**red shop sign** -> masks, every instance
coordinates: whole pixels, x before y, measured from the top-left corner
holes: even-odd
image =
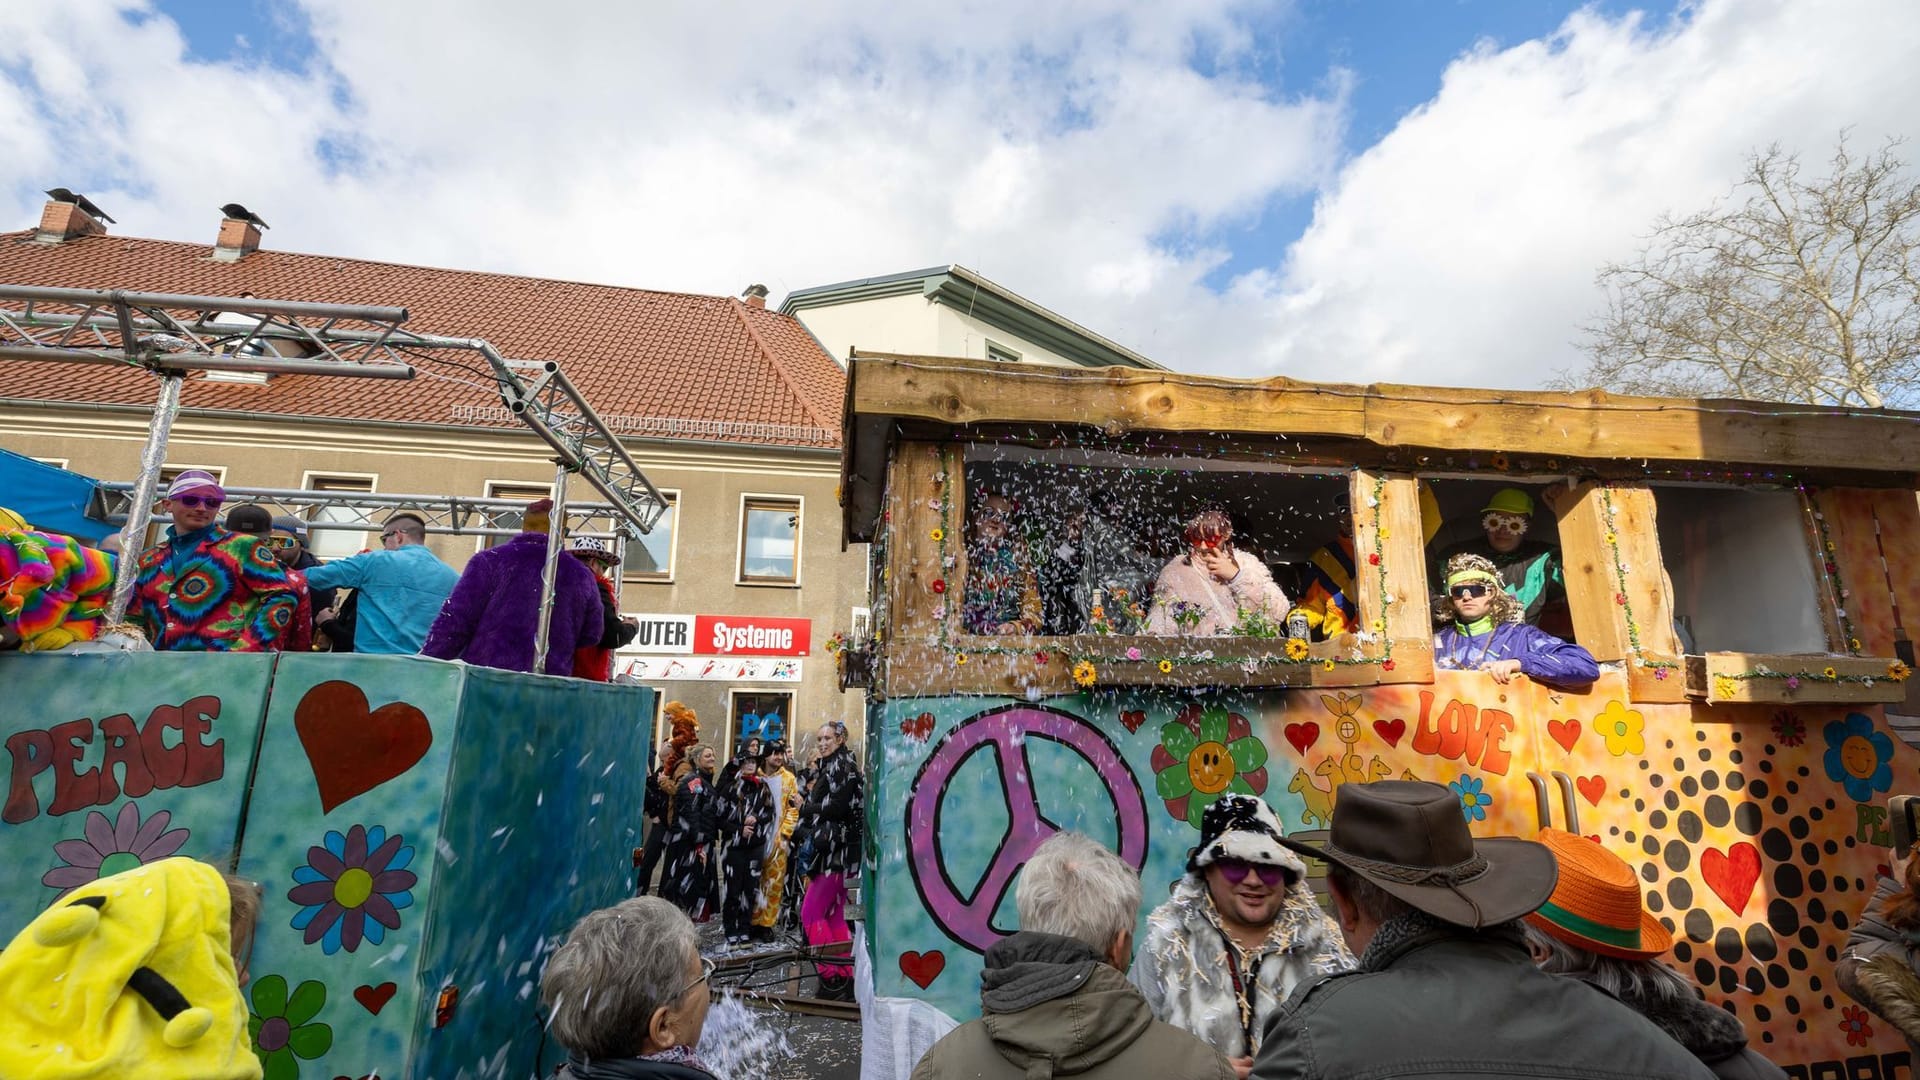
[[[811,619],[740,616],[698,615],[695,622],[694,652],[703,655],[740,656],[782,656],[803,657],[810,654]]]

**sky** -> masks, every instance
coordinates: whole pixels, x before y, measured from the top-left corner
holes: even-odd
[[[1605,307],[1595,271],[1633,256],[1658,214],[1702,209],[1728,195],[1747,155],[1775,143],[1822,168],[1843,129],[1857,149],[1920,133],[1920,6],[1905,0],[1712,0],[1644,4],[1547,0],[979,0],[933,5],[817,0],[809,4],[460,0],[5,0],[0,22],[0,229],[30,228],[51,185],[85,192],[118,220],[114,233],[211,243],[222,203],[240,201],[269,222],[268,247],[719,295],[762,281],[774,292],[957,262],[1175,369],[1245,376],[1530,388],[1581,362],[1582,329]]]

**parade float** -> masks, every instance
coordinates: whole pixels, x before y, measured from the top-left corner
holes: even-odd
[[[897,1045],[977,1013],[982,950],[1016,926],[1011,893],[1024,857],[1056,830],[1084,830],[1141,869],[1149,909],[1181,872],[1204,807],[1225,791],[1263,797],[1293,835],[1322,836],[1343,783],[1414,777],[1450,787],[1477,835],[1529,835],[1546,824],[1586,835],[1629,861],[1644,879],[1646,904],[1676,935],[1671,961],[1749,1027],[1756,1049],[1797,1077],[1892,1077],[1912,1068],[1903,1039],[1841,994],[1831,970],[1888,854],[1887,796],[1920,789],[1904,612],[1920,611],[1920,414],[1749,402],[1236,380],[1154,372],[1066,369],[923,357],[856,354],[850,367],[842,489],[846,539],[872,543],[872,628],[842,643],[843,681],[868,693],[868,861],[862,893],[868,1076],[905,1075]],[[1222,508],[1291,598],[1310,587],[1317,553],[1346,539],[1353,617],[1332,637],[1257,618],[1223,636],[1141,634],[1143,594],[1103,579],[1079,595],[1078,634],[969,634],[962,619],[972,501],[998,496],[1034,566],[1079,545],[1123,566],[1178,556],[1180,522],[1201,505]],[[1575,690],[1439,667],[1433,652],[1433,553],[1474,536],[1482,507],[1508,487],[1538,499],[1529,538],[1558,547],[1565,579],[1560,631],[1602,662],[1599,680]]]

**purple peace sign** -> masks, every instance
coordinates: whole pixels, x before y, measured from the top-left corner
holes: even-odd
[[[1119,856],[1138,870],[1145,864],[1148,832],[1145,802],[1141,787],[1117,747],[1098,729],[1072,714],[1030,705],[1016,705],[987,711],[959,724],[939,740],[916,776],[908,803],[906,837],[911,871],[928,913],[951,938],[981,953],[1006,934],[991,923],[1017,873],[1038,846],[1061,829],[1045,817],[1037,802],[1024,743],[1038,737],[1063,744],[1084,758],[1100,778],[1117,814]],[[948,874],[940,840],[940,820],[950,781],[970,756],[988,747],[993,751],[1010,823],[979,883],[964,896]]]

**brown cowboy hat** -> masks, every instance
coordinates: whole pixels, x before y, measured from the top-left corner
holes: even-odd
[[[1440,785],[1416,780],[1341,784],[1324,848],[1317,848],[1300,841],[1282,838],[1281,843],[1302,854],[1337,864],[1417,909],[1451,923],[1476,929],[1513,920],[1537,909],[1553,894],[1558,872],[1553,853],[1540,843],[1514,838],[1473,838],[1457,797]]]

